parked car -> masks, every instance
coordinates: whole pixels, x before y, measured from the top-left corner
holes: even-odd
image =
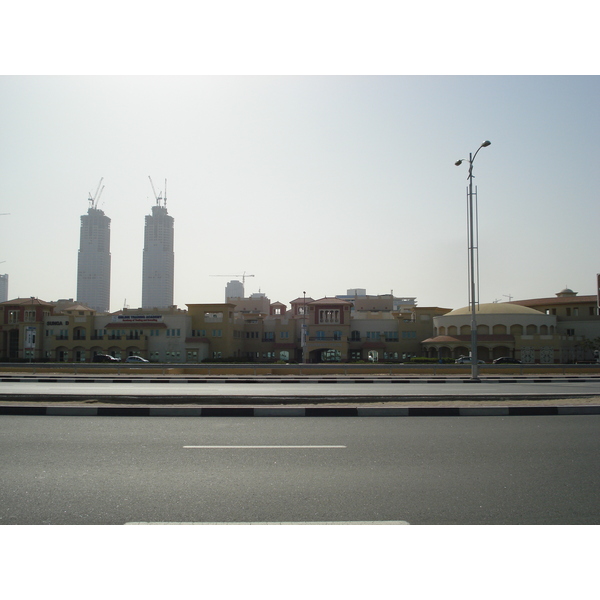
[[[120,362],[120,359],[112,356],[110,355],[101,354],[97,354],[93,357],[92,362],[98,362],[96,363],[105,362]]]
[[[455,364],[471,364],[471,357],[469,356],[462,356],[455,360]],[[481,360],[478,360],[478,364],[485,364],[485,361]]]
[[[522,364],[520,360],[512,358],[513,357],[499,357],[492,362],[495,364]]]
[[[150,362],[142,357],[133,355],[127,357],[125,362],[130,363],[147,363]]]

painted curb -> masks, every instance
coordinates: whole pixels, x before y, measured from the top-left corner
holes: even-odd
[[[575,415],[600,415],[600,405],[597,406],[520,406],[500,407],[496,406],[484,407],[356,407],[188,407],[127,407],[105,406],[99,407],[73,406],[0,406],[0,415],[61,416],[168,417],[431,417],[510,416]]]
[[[115,383],[124,384],[133,383],[147,384],[168,383],[191,384],[208,384],[217,382],[235,384],[295,384],[300,383],[323,384],[345,384],[349,383],[362,384],[416,384],[423,383],[427,384],[446,383],[472,383],[468,377],[420,376],[407,377],[383,376],[376,378],[362,378],[354,376],[335,376],[327,378],[292,377],[284,378],[270,376],[238,377],[233,378],[220,376],[204,377],[136,377],[119,376],[112,378],[106,377],[102,378],[81,376],[66,376],[62,377],[42,376],[5,376],[0,376],[0,383]],[[598,381],[600,376],[555,376],[551,377],[529,376],[483,377],[482,380],[489,383],[548,383],[552,382],[585,383]]]

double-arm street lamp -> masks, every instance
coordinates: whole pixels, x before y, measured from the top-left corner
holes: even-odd
[[[468,240],[469,262],[469,301],[471,312],[471,382],[479,382],[477,344],[477,326],[476,315],[478,300],[478,236],[476,216],[473,205],[473,163],[480,149],[490,145],[491,141],[484,141],[474,154],[469,154],[469,171],[468,175],[469,185],[467,190],[468,200]],[[454,164],[459,167],[465,159],[460,159]],[[477,286],[476,283],[476,266],[477,268]],[[475,188],[475,197],[477,194],[477,188]]]

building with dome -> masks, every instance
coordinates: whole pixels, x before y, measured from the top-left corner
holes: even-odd
[[[479,304],[477,315],[478,345],[478,357],[486,362],[491,362],[498,357],[507,356],[520,360],[524,363],[565,363],[594,360],[593,351],[600,338],[600,321],[596,296],[577,296],[576,292],[566,288],[553,297],[501,303]],[[470,355],[470,335],[471,307],[463,307],[434,318],[434,335],[421,343],[426,356],[440,358],[457,358]]]

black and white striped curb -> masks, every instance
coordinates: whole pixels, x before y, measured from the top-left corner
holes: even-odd
[[[0,406],[0,415],[65,416],[172,417],[420,417],[435,416],[439,417],[462,416],[531,416],[554,415],[600,415],[600,406],[512,406],[466,407],[351,407],[345,406],[325,407],[164,407],[140,406],[136,407],[126,406],[11,406]]]
[[[421,376],[409,377],[393,377],[363,378],[350,376],[325,378],[321,377],[287,377],[283,378],[254,376],[250,377],[205,376],[197,377],[172,377],[166,376],[158,378],[146,377],[101,377],[71,376],[50,377],[46,376],[24,375],[26,376],[0,376],[0,382],[9,383],[31,382],[44,383],[139,383],[150,384],[165,383],[188,384],[226,383],[237,384],[295,384],[302,383],[325,384],[349,383],[366,384],[403,384],[472,383],[470,377],[425,377]],[[488,383],[545,383],[560,382],[579,383],[600,382],[600,376],[557,376],[543,377],[521,376],[508,376],[504,377],[481,377],[481,381]]]

